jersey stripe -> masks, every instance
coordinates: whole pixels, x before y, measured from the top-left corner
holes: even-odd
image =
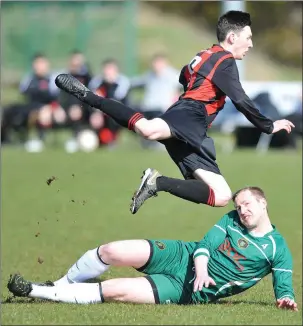
[[[216,224],[214,226],[218,228],[224,232],[226,235],[226,230],[224,229],[220,226]]]
[[[215,294],[216,295],[220,292],[226,288],[236,285],[239,286],[243,284],[248,283],[252,281],[255,281],[256,283],[262,279],[260,278],[252,278],[251,280],[245,281],[241,282],[243,281],[235,281],[229,282],[225,284],[221,287],[219,289]]]
[[[218,60],[209,74],[206,78],[211,80],[215,72],[215,71],[220,63],[226,59],[229,58],[233,58],[233,55],[231,54],[227,54],[223,56]]]
[[[201,253],[205,253],[209,256],[207,257],[210,257],[209,251],[208,250],[204,248],[199,248],[201,249],[198,249],[195,251],[193,256],[196,256],[196,254]]]
[[[286,298],[286,297],[291,299],[294,300],[294,297],[291,295],[285,295],[278,299],[279,300],[283,299],[281,298]]]
[[[277,271],[289,272],[292,273],[292,270],[283,269],[277,268],[272,268],[272,270]]]
[[[271,234],[269,237],[272,242],[273,246],[273,259],[274,259],[276,252],[276,244]]]
[[[256,247],[263,255],[266,259],[270,265],[271,265],[271,264],[268,258],[261,248],[256,244],[252,241],[246,237],[239,231],[238,230],[233,228],[228,225],[229,228],[234,231],[238,233],[244,238]]]

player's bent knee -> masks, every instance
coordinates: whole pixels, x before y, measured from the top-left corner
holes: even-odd
[[[118,257],[117,253],[115,249],[116,246],[111,243],[109,243],[99,247],[98,252],[99,255],[104,262],[108,264],[112,264],[114,260],[115,261],[116,261]]]
[[[157,140],[169,138],[171,135],[170,129],[164,120],[163,120],[159,118],[156,118],[151,120],[143,119],[139,120],[137,123],[136,127],[136,131],[143,137],[148,140]]]
[[[215,193],[215,206],[218,207],[223,207],[227,206],[232,198],[232,193],[230,192],[232,191],[228,192],[222,193],[224,192],[219,193]]]

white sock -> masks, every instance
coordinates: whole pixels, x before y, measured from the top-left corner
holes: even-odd
[[[105,264],[101,261],[97,252],[99,248],[97,248],[88,251],[68,270],[67,274],[60,279],[54,282],[55,285],[61,285],[82,282],[95,277],[99,276],[109,269],[110,265]]]
[[[93,303],[103,303],[103,297],[101,291],[101,283],[76,283],[74,284],[60,285],[51,287],[47,286],[32,285],[33,288],[28,297],[46,299],[53,301],[56,301],[70,303],[86,304]]]

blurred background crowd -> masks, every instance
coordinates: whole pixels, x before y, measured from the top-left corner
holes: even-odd
[[[281,118],[290,119],[297,126],[292,136],[282,132],[274,137],[263,135],[245,120],[228,99],[225,109],[220,113],[211,130],[234,138],[233,146],[224,142],[224,149],[229,150],[235,146],[254,146],[265,149],[271,146],[283,148],[297,148],[302,133],[302,2],[262,2],[262,10],[259,2],[249,2],[233,1],[232,5],[223,1],[169,2],[110,1],[88,2],[15,2],[2,2],[3,50],[3,67],[1,79],[2,102],[1,137],[2,144],[23,146],[29,152],[39,152],[50,146],[48,139],[52,139],[51,145],[61,147],[68,152],[82,150],[91,151],[100,148],[113,148],[119,143],[121,128],[112,119],[101,112],[82,105],[77,99],[59,90],[53,81],[59,73],[70,73],[97,94],[120,101],[144,113],[147,118],[157,117],[176,101],[183,91],[178,81],[181,68],[200,50],[216,43],[215,28],[216,22],[223,10],[242,9],[251,12],[254,48],[239,66],[244,88],[254,101],[261,112],[275,120]],[[150,149],[163,149],[159,144],[140,140],[142,147]]]

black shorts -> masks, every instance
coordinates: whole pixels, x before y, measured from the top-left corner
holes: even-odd
[[[207,137],[207,130],[209,122],[207,113],[204,105],[192,100],[179,100],[163,114],[159,118],[163,119],[169,126],[173,137],[171,138],[159,141],[164,144],[169,155],[179,168],[185,179],[193,178],[193,172],[198,169],[201,169],[213,172],[217,174],[221,174],[218,166],[216,162],[216,153],[214,143],[211,137]]]

